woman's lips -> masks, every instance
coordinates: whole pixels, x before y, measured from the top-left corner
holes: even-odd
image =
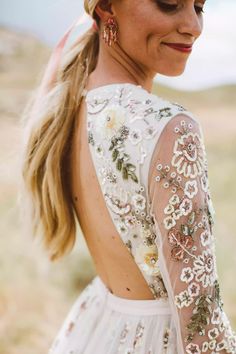
[[[192,44],[176,43],[164,43],[164,42],[162,43],[168,46],[173,49],[186,53],[190,53],[192,50]]]

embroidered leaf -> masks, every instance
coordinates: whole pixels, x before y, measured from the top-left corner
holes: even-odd
[[[129,174],[132,180],[136,183],[138,183],[138,179],[136,175],[132,172],[129,172]]]
[[[190,215],[188,219],[188,225],[192,225],[194,223],[195,219],[196,213],[193,211]]]
[[[114,149],[116,150],[113,150],[112,157],[113,163],[117,158],[119,153],[118,150]]]
[[[123,163],[123,160],[122,159],[118,159],[116,164],[116,168],[120,171],[121,171]]]
[[[189,227],[186,225],[182,224],[181,227],[181,231],[184,235],[188,236],[186,235],[189,235]]]
[[[123,179],[128,179],[128,171],[126,167],[123,167],[122,171],[122,175]]]
[[[136,166],[130,163],[127,163],[126,166],[129,171],[135,171],[136,167]]]
[[[109,146],[109,151],[111,151],[115,146],[114,142],[112,140],[110,147]]]

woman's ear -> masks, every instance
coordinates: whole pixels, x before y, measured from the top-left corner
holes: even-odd
[[[113,15],[112,6],[111,0],[100,0],[97,5],[95,9],[95,12],[102,22],[106,22],[108,19],[109,18]]]

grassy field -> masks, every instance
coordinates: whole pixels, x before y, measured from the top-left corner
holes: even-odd
[[[42,250],[39,242],[35,242],[23,233],[19,219],[19,211],[17,205],[17,198],[19,175],[19,156],[21,131],[19,123],[20,115],[31,90],[34,86],[38,75],[48,57],[49,50],[33,38],[17,35],[1,28],[0,33],[1,46],[0,54],[0,156],[2,163],[0,176],[1,188],[0,192],[1,200],[0,209],[1,213],[0,264],[0,354],[46,354],[50,344],[72,304],[81,290],[94,276],[95,272],[85,244],[80,232],[73,252],[66,258],[55,264],[51,264]],[[235,181],[236,171],[236,104],[234,98],[236,94],[236,86],[219,87],[200,92],[179,92],[159,85],[154,87],[154,93],[183,104],[198,117],[202,124],[208,156],[210,187],[216,214],[215,232],[218,270],[225,310],[236,329],[236,284],[234,280],[236,265],[235,251],[236,247],[235,217],[236,211],[236,185]]]

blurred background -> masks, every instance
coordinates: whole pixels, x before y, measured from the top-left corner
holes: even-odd
[[[83,0],[41,0],[36,2],[28,0],[0,0],[0,156],[2,162],[0,172],[1,223],[0,252],[0,354],[46,354],[50,345],[70,308],[80,292],[91,280],[96,273],[80,231],[73,252],[62,260],[54,264],[48,260],[39,243],[25,235],[20,224],[17,203],[18,184],[19,178],[18,171],[21,131],[19,120],[28,98],[48,60],[51,50],[70,24],[83,13]],[[216,241],[217,264],[225,310],[236,330],[236,284],[235,280],[236,262],[235,250],[236,246],[235,218],[236,212],[236,43],[236,31],[235,22],[236,4],[235,0],[207,0],[204,17],[204,30],[202,36],[196,43],[184,74],[176,78],[157,75],[153,92],[165,98],[182,104],[195,114],[202,124],[208,157],[210,188],[216,214],[214,229]]]

